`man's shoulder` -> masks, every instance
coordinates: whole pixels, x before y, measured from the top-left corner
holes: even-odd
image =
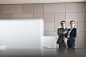
[[[61,29],[63,28],[59,28],[57,29]],[[67,29],[69,28],[64,28]]]
[[[59,28],[57,29],[61,29],[63,28]]]
[[[69,28],[64,28],[67,29]]]
[[[62,28],[58,28],[59,32]]]

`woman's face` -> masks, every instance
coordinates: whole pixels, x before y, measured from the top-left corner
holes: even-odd
[[[74,21],[73,23],[72,21],[70,24],[71,27],[74,27],[75,25]]]

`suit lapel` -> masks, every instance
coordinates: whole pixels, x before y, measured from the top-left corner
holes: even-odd
[[[70,35],[71,33],[75,27],[71,30]]]

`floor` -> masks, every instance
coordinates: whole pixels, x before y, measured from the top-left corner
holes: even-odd
[[[5,57],[3,56],[8,57],[12,56],[10,57],[14,56],[12,57],[17,56],[25,56],[23,57],[28,56],[72,56],[81,55],[86,57],[86,49],[58,49],[50,48],[46,48],[44,49],[12,49],[4,50],[0,50],[0,57]]]

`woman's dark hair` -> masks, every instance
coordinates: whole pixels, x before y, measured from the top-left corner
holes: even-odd
[[[75,25],[75,22],[73,20],[71,21],[70,22],[71,25],[71,22],[74,22]]]

